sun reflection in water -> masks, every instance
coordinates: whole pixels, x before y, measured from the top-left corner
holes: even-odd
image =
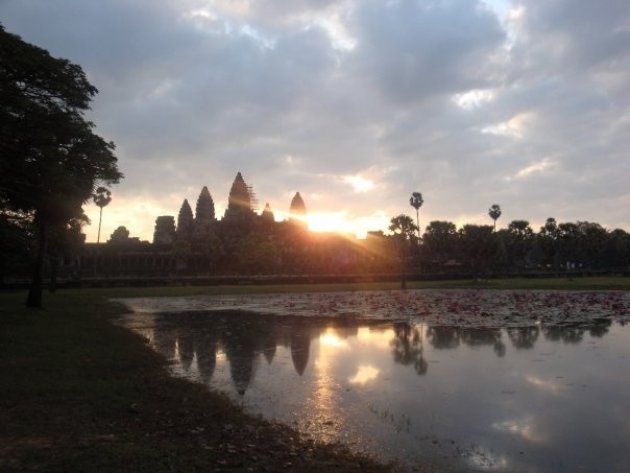
[[[511,419],[500,422],[496,422],[492,424],[492,428],[496,430],[517,436],[529,442],[536,443],[543,443],[545,440],[544,436],[536,430],[534,422],[532,418],[526,418],[522,419]]]
[[[357,338],[359,343],[372,346],[377,349],[389,350],[391,340],[394,338],[395,334],[392,329],[388,329],[369,327],[362,327],[358,329]]]
[[[335,380],[333,362],[340,350],[345,350],[349,348],[347,341],[343,340],[334,328],[327,328],[318,338],[317,350],[314,362],[314,380],[312,394],[309,399],[309,422],[311,426],[311,434],[322,441],[330,441],[337,440],[338,428],[345,423],[343,412],[339,406],[338,386]]]
[[[356,384],[363,385],[377,378],[380,371],[376,368],[372,366],[368,365],[361,365],[358,369],[357,373],[348,380],[352,384]]]
[[[545,380],[541,378],[531,375],[524,377],[529,383],[541,389],[549,392],[553,394],[553,395],[557,395],[561,394],[562,387],[559,383],[555,381]]]
[[[178,364],[182,364],[180,349],[179,337],[178,336],[175,340],[174,347],[173,358]]]
[[[326,349],[324,348],[337,348],[346,349],[349,347],[348,342],[342,339],[337,335],[336,331],[332,328],[327,328],[325,332],[320,335],[319,340],[320,346],[321,348],[320,353]]]

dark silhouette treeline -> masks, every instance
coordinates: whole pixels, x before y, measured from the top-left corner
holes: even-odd
[[[459,229],[449,221],[433,221],[427,226],[415,255],[415,262],[424,271],[434,272],[442,270],[446,267],[457,268],[473,275],[506,274],[521,274],[529,272],[557,272],[594,271],[627,272],[630,267],[630,234],[620,229],[610,231],[595,223],[583,221],[559,223],[550,217],[537,233],[526,220],[515,220],[509,223],[507,228],[496,231],[489,225],[465,225]]]
[[[425,375],[429,370],[429,364],[425,357],[425,347],[429,345],[434,349],[456,349],[462,345],[473,347],[491,347],[498,358],[505,355],[508,342],[516,350],[532,349],[541,335],[551,342],[580,343],[586,333],[594,337],[602,337],[607,333],[612,323],[608,318],[581,324],[548,325],[502,329],[492,328],[466,328],[451,326],[429,326],[424,333],[421,326],[405,322],[385,323],[381,321],[368,321],[351,318],[312,318],[308,317],[272,316],[239,312],[198,313],[162,314],[155,317],[151,343],[154,349],[177,362],[184,373],[192,374],[193,362],[196,358],[197,373],[201,382],[208,383],[212,379],[217,365],[217,356],[222,353],[229,364],[231,380],[237,393],[244,394],[255,376],[260,363],[273,364],[279,346],[289,350],[296,375],[302,376],[311,362],[311,343],[331,329],[340,340],[356,337],[360,327],[371,326],[371,330],[382,331],[392,329],[393,336],[389,343],[393,362],[410,367],[418,375]]]
[[[70,282],[82,279],[127,280],[162,277],[175,278],[285,276],[340,277],[346,276],[401,277],[404,285],[408,274],[418,277],[484,277],[508,275],[604,272],[626,273],[630,271],[630,234],[620,229],[610,231],[595,223],[583,221],[558,223],[552,217],[536,232],[526,220],[514,220],[498,232],[494,226],[467,224],[458,229],[454,223],[447,221],[431,221],[422,234],[409,216],[399,215],[391,219],[390,235],[380,231],[368,233],[366,240],[333,233],[317,233],[309,231],[306,224],[306,206],[299,192],[292,198],[288,220],[277,222],[269,205],[259,214],[254,211],[256,199],[251,187],[247,185],[239,171],[232,185],[225,214],[221,219],[216,217],[213,199],[207,187],[202,187],[194,212],[186,199],[182,204],[177,219],[172,216],[157,216],[153,243],[133,238],[125,227],[118,227],[105,244],[85,244],[79,223],[49,238],[45,270],[53,288],[58,277]],[[28,220],[16,223],[0,213],[0,282],[27,276],[37,254],[36,233]],[[495,203],[489,214],[495,223],[501,211]],[[411,202],[417,205],[421,202],[421,195]]]
[[[50,241],[46,271],[50,278],[54,275],[68,280],[84,278],[148,277],[291,276],[397,275],[402,271],[421,277],[483,277],[532,274],[627,273],[630,269],[630,234],[620,229],[609,231],[598,224],[589,222],[561,223],[550,218],[536,233],[526,220],[514,220],[507,228],[496,231],[489,225],[465,225],[459,229],[450,221],[431,221],[420,238],[412,234],[401,240],[401,235],[371,232],[364,241],[339,235],[309,232],[304,225],[289,221],[275,222],[266,226],[256,226],[243,235],[218,230],[209,240],[188,245],[175,241],[170,244],[153,244],[129,237],[127,232],[118,229],[106,244],[83,244],[77,227]],[[0,277],[6,279],[27,277],[36,245],[28,228],[15,228],[7,219],[0,219],[1,246],[0,251]],[[201,250],[207,241],[213,251]],[[401,244],[407,249],[401,252]]]

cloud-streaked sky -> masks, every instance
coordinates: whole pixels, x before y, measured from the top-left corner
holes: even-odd
[[[462,223],[491,223],[486,210],[496,202],[504,209],[499,227],[514,219],[527,219],[536,231],[548,216],[561,221],[587,220],[630,231],[630,1],[626,0],[447,0],[338,0],[0,0],[0,20],[8,31],[81,65],[100,92],[89,113],[100,135],[115,142],[124,180],[113,188],[113,201],[104,211],[102,240],[119,225],[126,225],[132,235],[151,240],[155,216],[176,215],[185,197],[194,205],[202,186],[208,185],[221,217],[233,178],[239,170],[258,196],[261,210],[268,201],[278,216],[287,212],[292,195],[300,190],[310,214],[322,214],[338,229],[385,229],[390,218],[398,213],[416,214],[407,202],[413,190],[422,192],[425,202],[419,213],[421,226],[438,219]],[[99,209],[92,205],[85,207],[94,224],[86,228],[89,242],[95,240]]]

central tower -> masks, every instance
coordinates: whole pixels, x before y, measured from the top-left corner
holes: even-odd
[[[228,201],[228,205],[223,218],[223,223],[234,230],[241,230],[237,233],[247,232],[251,226],[254,216],[255,197],[251,188],[245,182],[240,172],[238,172],[235,178],[230,191]]]

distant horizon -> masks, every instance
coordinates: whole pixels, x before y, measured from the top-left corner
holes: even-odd
[[[402,214],[407,215],[415,220],[415,210],[410,206],[410,211],[403,211],[398,214],[389,216],[383,216],[383,225],[378,228],[369,228],[363,225],[363,231],[359,232],[355,228],[345,227],[343,217],[346,211],[330,212],[311,212],[308,202],[305,198],[306,210],[306,221],[309,231],[316,233],[330,233],[344,235],[351,235],[360,240],[366,238],[368,233],[381,231],[387,234],[391,233],[388,228],[392,217]],[[161,213],[145,219],[150,223],[143,225],[151,230],[143,235],[135,232],[127,225],[110,222],[106,226],[107,212],[114,200],[103,210],[103,223],[101,233],[101,242],[106,242],[117,227],[124,226],[130,233],[130,237],[137,237],[142,241],[152,242],[155,221],[158,216],[173,216],[177,221],[177,216],[182,203],[186,198],[194,212],[197,197],[191,198],[183,197],[175,210],[170,213]],[[574,223],[582,221],[599,224],[609,232],[619,228],[627,232],[628,230],[619,226],[609,227],[597,221],[583,219],[567,220],[551,215],[539,223],[523,218],[516,217],[506,220],[503,213],[497,221],[496,230],[506,229],[510,222],[517,220],[526,220],[534,232],[537,234],[548,218],[555,218],[558,223]],[[99,209],[92,203],[88,203],[85,207],[92,210],[91,214],[86,213],[90,219],[91,223],[83,227],[82,231],[86,236],[86,243],[97,243],[98,215]],[[494,222],[488,215],[488,210],[492,204],[489,204],[485,214],[487,218],[474,222],[456,222],[443,218],[434,218],[423,223],[421,206],[420,213],[420,225],[422,234],[431,221],[448,221],[455,224],[458,230],[468,224],[493,226]],[[274,215],[274,221],[279,223],[290,219],[289,204],[286,205],[287,211],[277,210],[270,202],[270,207]],[[215,195],[208,188],[215,204],[216,221],[222,220],[227,206],[227,197],[224,206],[218,205]],[[259,199],[258,206],[252,210],[257,216],[261,215],[267,202],[263,203],[264,199]],[[112,227],[111,231],[106,235],[103,230],[107,227]],[[199,191],[204,187],[200,186]]]

